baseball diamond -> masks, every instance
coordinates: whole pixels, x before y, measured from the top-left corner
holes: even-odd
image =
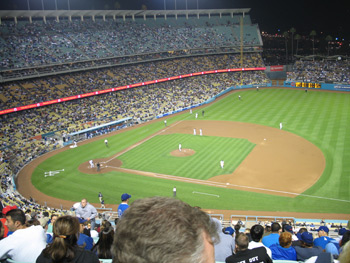
[[[78,147],[72,149],[68,147],[51,152],[34,160],[21,171],[17,179],[18,190],[26,197],[32,196],[41,203],[60,205],[69,209],[74,201],[79,200],[82,191],[95,203],[99,203],[95,196],[96,189],[103,189],[107,207],[116,208],[118,193],[131,192],[135,199],[155,195],[170,195],[175,182],[177,189],[177,197],[193,205],[197,205],[212,213],[233,214],[242,213],[247,214],[301,216],[308,218],[324,218],[323,213],[327,213],[327,218],[348,219],[348,198],[343,194],[334,195],[327,187],[327,182],[335,176],[330,166],[334,157],[324,143],[320,125],[324,122],[319,116],[319,109],[312,108],[326,97],[339,99],[339,93],[313,91],[309,101],[305,101],[301,90],[262,88],[258,94],[253,89],[238,92],[244,95],[245,101],[233,102],[232,97],[237,95],[236,91],[230,93],[210,104],[198,109],[194,109],[192,114],[188,111],[170,117],[165,127],[162,119],[156,120],[82,142]],[[51,170],[66,169],[60,175],[44,178],[44,170],[51,166]],[[89,167],[89,159],[102,163],[100,172]],[[203,130],[204,136],[193,136],[194,128]],[[203,109],[206,113],[195,118],[195,112]],[[106,137],[109,142],[109,148],[101,146]],[[225,159],[225,167],[221,170],[219,163],[221,159]],[[340,94],[344,100],[349,100],[349,94]],[[179,138],[182,144],[182,153],[178,151]],[[284,125],[283,130],[278,129],[281,121]],[[192,192],[208,193],[206,195],[197,195]],[[286,104],[295,106],[286,109]],[[342,131],[338,126],[338,134]]]

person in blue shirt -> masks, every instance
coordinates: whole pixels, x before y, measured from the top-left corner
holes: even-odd
[[[125,193],[121,195],[121,201],[122,201],[120,205],[118,207],[118,217],[121,218],[126,209],[129,207],[129,200],[131,197],[132,196],[126,193]]]
[[[90,251],[92,249],[93,245],[93,239],[89,236],[83,233],[84,231],[84,227],[85,227],[84,223],[88,221],[87,220],[80,218],[78,218],[80,226],[80,231],[79,238],[77,242],[78,246],[79,246],[85,249]]]
[[[296,261],[297,260],[297,256],[296,251],[292,246],[292,234],[289,232],[282,232],[279,238],[279,244],[274,244],[269,247],[271,251],[273,260],[292,260]]]
[[[263,246],[269,247],[274,244],[279,244],[279,240],[281,229],[281,227],[279,223],[275,222],[273,222],[271,226],[271,231],[272,233],[264,237],[263,236],[262,243],[265,245]]]
[[[314,246],[319,246],[323,248],[321,249],[325,249],[327,244],[330,242],[335,241],[335,240],[329,237],[328,236],[329,231],[328,227],[324,226],[320,226],[318,230],[317,229],[319,237],[314,240]]]

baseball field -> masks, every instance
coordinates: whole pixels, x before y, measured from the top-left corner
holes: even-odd
[[[167,127],[161,119],[79,143],[77,148],[64,148],[39,157],[24,168],[17,177],[17,189],[26,197],[32,196],[41,203],[53,206],[61,204],[67,208],[85,196],[92,203],[98,203],[98,192],[102,192],[107,206],[113,207],[120,202],[120,195],[126,192],[132,195],[132,200],[152,196],[172,196],[172,189],[176,185],[178,198],[190,204],[212,211],[252,211],[256,214],[263,213],[317,213],[320,217],[346,219],[350,216],[350,94],[312,90],[307,93],[303,90],[278,88],[267,88],[258,90],[253,89],[235,91],[203,107],[195,109],[191,115],[189,111],[167,117]],[[89,160],[101,163],[101,171],[89,167]],[[224,168],[219,167],[222,159],[225,163]],[[107,136],[108,146],[103,143]],[[181,153],[178,146],[181,142],[182,148]],[[198,135],[201,128],[204,135]],[[280,122],[284,126],[280,130]],[[196,128],[196,135],[192,134]]]

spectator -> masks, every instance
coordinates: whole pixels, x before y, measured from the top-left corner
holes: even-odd
[[[74,217],[70,216],[63,216],[58,219],[54,226],[53,231],[53,242],[46,247],[42,252],[38,258],[36,262],[39,263],[64,262],[87,263],[99,263],[98,257],[91,252],[78,247],[77,242],[78,237],[80,228],[78,219]]]
[[[269,247],[271,249],[272,255],[272,259],[275,260],[292,260],[296,261],[297,257],[295,249],[291,246],[292,244],[292,234],[289,232],[283,232],[279,237],[279,244],[274,244]]]
[[[297,241],[298,239],[298,237],[294,234],[293,227],[291,225],[287,224],[285,224],[284,227],[284,231],[287,232],[291,233],[292,235],[292,241]]]
[[[85,234],[84,235],[85,223],[88,221],[82,218],[78,218],[80,228],[79,229],[80,232],[79,237],[77,243],[78,245],[86,250],[91,250],[93,246],[93,239],[89,236]]]
[[[232,236],[227,234],[223,233],[222,225],[220,221],[216,218],[212,218],[216,226],[217,232],[220,239],[220,241],[214,245],[215,255],[215,260],[218,261],[225,261],[225,259],[229,256],[233,254],[235,246],[234,240]]]
[[[292,245],[293,247],[297,246],[301,246],[301,234],[305,232],[308,232],[307,228],[303,227],[302,228],[301,227],[296,235],[298,239],[299,240],[293,241],[292,240]]]
[[[342,246],[342,251],[339,257],[339,262],[342,263],[346,263],[350,262],[350,242],[345,242],[347,243]]]
[[[54,214],[52,214],[51,217],[51,221],[48,225],[48,228],[46,232],[50,234],[53,233],[53,227],[55,223],[58,218],[58,215]]]
[[[265,245],[263,246],[269,247],[274,244],[279,244],[279,238],[281,230],[281,227],[279,223],[275,222],[273,222],[271,226],[271,234],[264,237],[263,236],[262,243]]]
[[[261,241],[264,233],[264,229],[262,225],[257,224],[251,227],[250,234],[252,241],[249,242],[249,244],[248,248],[251,249],[259,247],[263,247],[267,250],[266,251],[270,258],[272,258],[271,250],[268,247],[264,246],[262,242]]]
[[[226,258],[225,262],[228,263],[246,263],[257,262],[272,263],[271,259],[266,252],[266,248],[260,247],[252,249],[248,249],[249,241],[249,239],[247,235],[243,233],[241,233],[236,236],[235,243],[235,254],[232,255],[227,258]]]
[[[328,236],[329,231],[328,227],[324,226],[320,226],[318,230],[318,235],[319,237],[314,240],[314,245],[322,247],[322,249],[325,249],[327,244],[332,241],[334,241],[335,240],[329,237]]]
[[[5,238],[0,241],[0,260],[4,259],[9,258],[16,261],[29,262],[34,262],[40,254],[46,245],[46,237],[45,233],[43,229],[40,225],[28,227],[25,226],[26,221],[26,217],[23,211],[19,209],[14,209],[6,213],[6,223],[10,231],[14,232],[13,234]]]
[[[103,229],[99,234],[99,238],[98,242],[94,245],[92,251],[101,259],[111,259],[112,257],[112,252],[111,250],[113,242],[114,235],[114,231],[112,226],[110,226],[103,228]]]
[[[300,236],[300,238],[301,246],[296,246],[294,247],[296,251],[298,261],[304,261],[314,256],[318,256],[319,254],[323,252],[323,250],[321,247],[317,246],[313,246],[313,237],[311,233],[307,232],[303,232]]]
[[[178,199],[162,197],[152,197],[138,200],[133,203],[118,222],[116,232],[114,237],[113,250],[114,261],[119,263],[160,262],[214,262],[214,244],[218,239],[215,224],[206,213],[197,208],[192,207]]]
[[[4,234],[5,230],[1,221],[0,222],[0,240],[2,240],[4,238]]]
[[[118,207],[118,217],[121,218],[126,209],[130,208],[129,207],[129,200],[131,197],[132,196],[126,193],[125,193],[121,195],[121,201],[122,201],[120,205]]]
[[[11,231],[9,234],[9,229],[6,223],[6,216],[7,212],[8,212],[14,209],[17,209],[17,206],[7,206],[2,210],[2,214],[3,216],[0,220],[1,221],[3,225],[4,231],[3,237],[7,237],[8,235],[12,233]]]
[[[97,216],[97,212],[96,208],[89,203],[88,203],[86,198],[83,198],[80,204],[75,211],[77,217],[80,218],[84,219],[91,222],[91,229],[95,230],[95,217]]]

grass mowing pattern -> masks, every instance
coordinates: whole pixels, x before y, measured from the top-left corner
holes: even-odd
[[[120,156],[119,159],[123,161],[123,167],[136,170],[147,171],[164,174],[205,180],[217,175],[232,173],[245,158],[254,147],[255,145],[244,139],[237,139],[209,136],[197,136],[186,134],[172,134],[168,135],[160,135],[156,136],[137,147]],[[192,149],[196,152],[194,155],[185,157],[175,157],[170,154],[173,150],[177,150],[180,141],[183,149]],[[220,166],[220,160],[234,160],[233,163],[226,162],[223,170]]]
[[[332,213],[350,213],[350,203],[336,200],[350,200],[350,185],[349,181],[350,167],[350,132],[350,94],[313,91],[306,93],[302,90],[280,89],[260,89],[260,91],[252,90],[244,90],[233,93],[219,101],[205,108],[205,119],[235,121],[253,123],[279,128],[279,123],[283,122],[283,128],[312,142],[322,150],[326,159],[326,168],[321,178],[303,194],[312,196],[299,196],[295,198],[289,198],[221,188],[176,182],[179,196],[183,201],[206,208],[273,211],[325,212]],[[32,177],[33,184],[41,191],[47,194],[67,200],[78,201],[84,196],[92,202],[98,202],[97,193],[102,190],[107,203],[120,203],[120,194],[127,192],[133,195],[133,200],[147,196],[162,195],[172,196],[172,188],[175,182],[161,179],[115,172],[101,175],[89,175],[81,174],[77,169],[79,164],[93,158],[107,157],[151,135],[164,128],[163,119],[158,122],[132,130],[109,138],[110,148],[106,148],[102,140],[70,150],[55,156],[40,165],[35,171]],[[194,119],[195,109],[192,115],[187,113],[169,118],[167,124],[186,119]],[[65,172],[55,176],[44,178],[43,171],[65,168]],[[201,166],[193,163],[192,168],[186,166],[186,171],[178,171],[181,175],[195,173],[195,168]],[[193,191],[203,192],[220,195],[220,198],[193,194]],[[237,100],[239,93],[242,97],[242,101]],[[172,147],[176,150],[179,141]],[[331,199],[321,199],[315,197],[323,197]],[[183,149],[188,147],[183,144]]]

